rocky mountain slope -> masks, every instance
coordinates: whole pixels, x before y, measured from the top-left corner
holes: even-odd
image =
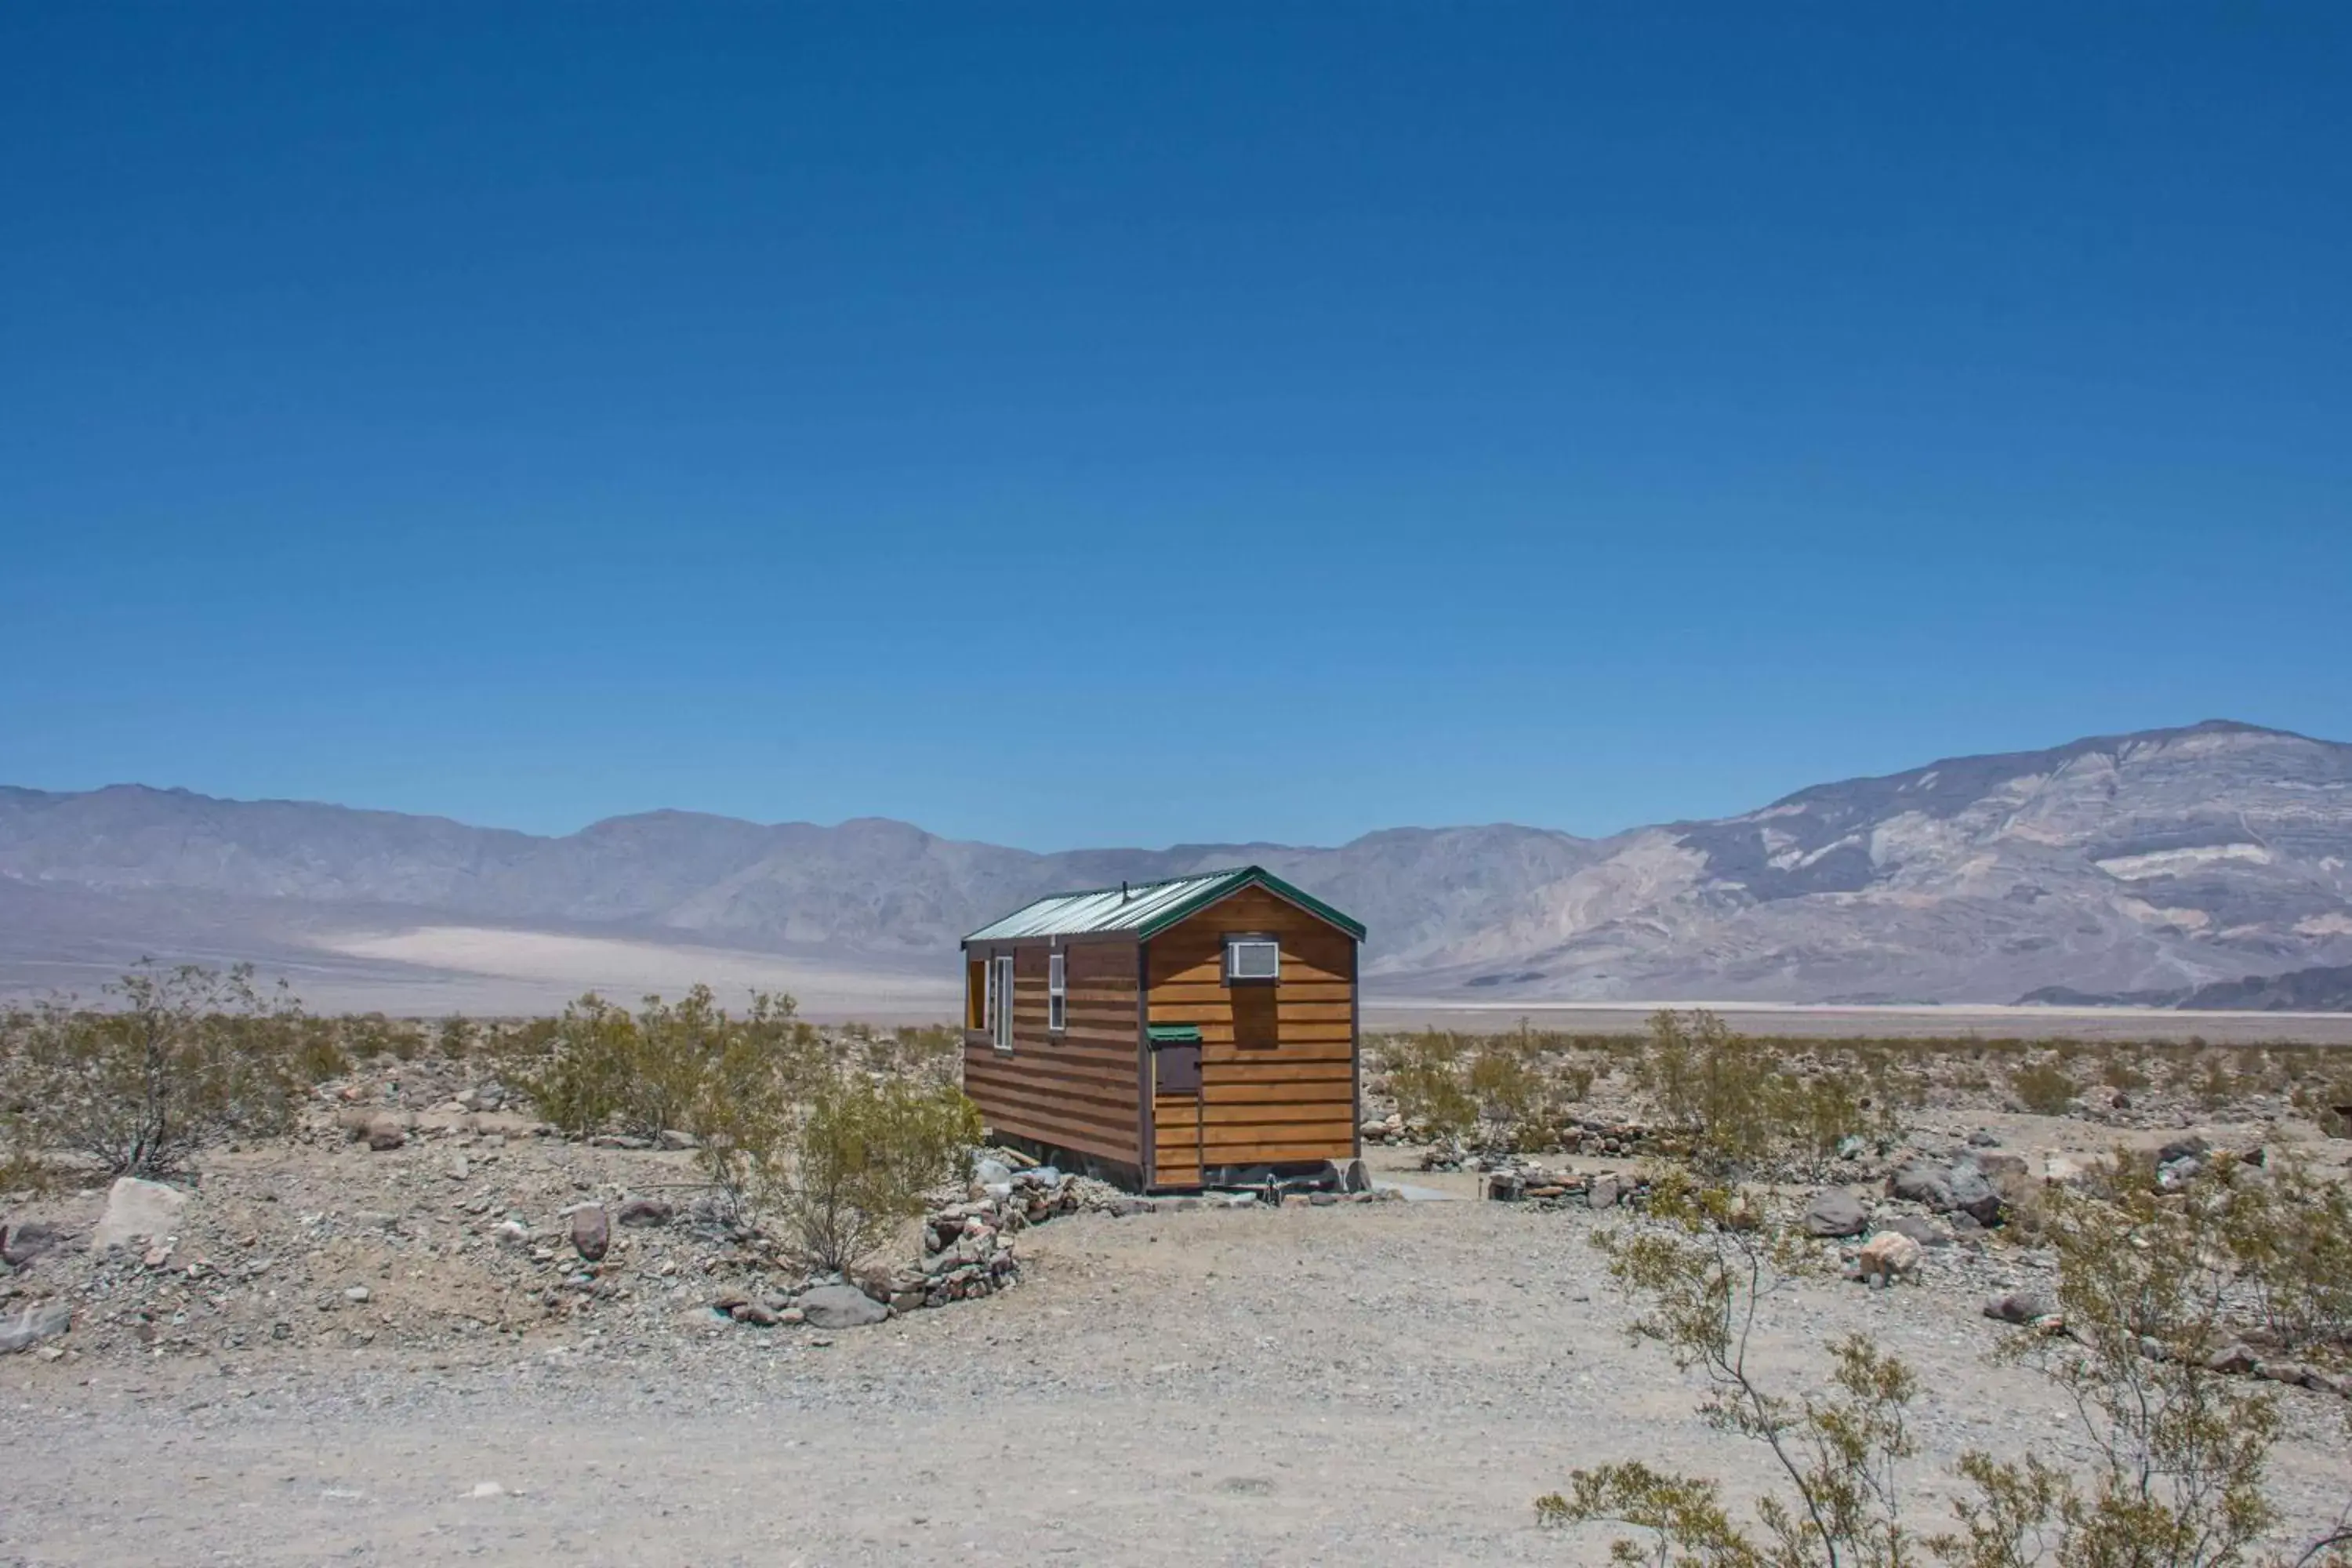
[[[947,951],[963,931],[1037,893],[1258,860],[1370,923],[1369,979],[1392,994],[1508,1000],[2008,1001],[2055,987],[2080,995],[2166,993],[2352,962],[2352,747],[2231,722],[2190,728],[2085,740],[2049,751],[1948,760],[1895,775],[1817,786],[1735,818],[1643,828],[1601,841],[1514,826],[1384,831],[1332,849],[1226,844],[1042,854],[940,838],[896,821],[764,825],[667,811],[618,818],[557,838],[317,804],[229,801],[130,785],[73,795],[0,788],[0,957],[35,952],[65,932],[105,930],[115,946],[142,938],[224,954],[240,945],[298,952],[319,931],[453,919],[902,963]]]

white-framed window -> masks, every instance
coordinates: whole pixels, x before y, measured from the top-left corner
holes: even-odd
[[[1065,953],[1057,950],[1050,952],[1048,959],[1048,1029],[1057,1033],[1066,1027],[1066,980]]]
[[[1271,984],[1279,980],[1280,954],[1278,942],[1271,937],[1238,936],[1228,938],[1226,942],[1224,977],[1227,984]]]
[[[1011,954],[997,956],[992,967],[992,987],[991,1008],[992,1046],[996,1051],[1010,1054],[1013,1048],[1014,960]]]

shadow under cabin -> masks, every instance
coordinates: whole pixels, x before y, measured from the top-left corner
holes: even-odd
[[[1364,926],[1255,865],[1164,880],[1051,895],[1025,905],[965,937],[964,1087],[998,1138],[1056,1163],[1150,1192],[1257,1184],[1355,1161],[1360,1152],[1359,961]]]

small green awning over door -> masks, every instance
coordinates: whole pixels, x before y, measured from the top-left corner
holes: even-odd
[[[1202,1043],[1199,1026],[1191,1024],[1169,1024],[1147,1026],[1147,1038],[1153,1046]]]

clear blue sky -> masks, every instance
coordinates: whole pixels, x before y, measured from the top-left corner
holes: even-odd
[[[0,781],[69,789],[129,779],[226,795],[324,798],[551,831],[657,805],[820,822],[868,813],[1033,847],[1238,837],[1329,843],[1377,826],[1508,819],[1588,832],[1746,808],[1816,780],[2216,715],[2352,737],[2352,9],[2325,5],[1786,5],[33,6],[0,16]]]

